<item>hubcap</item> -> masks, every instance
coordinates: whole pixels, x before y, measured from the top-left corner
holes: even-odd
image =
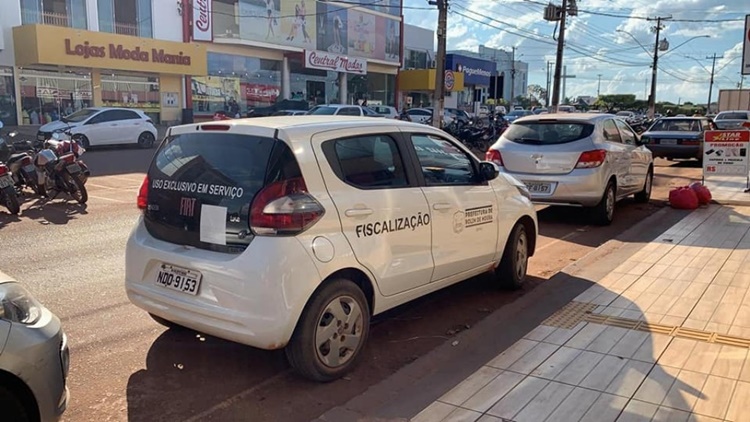
[[[528,256],[527,239],[525,231],[522,231],[519,236],[516,248],[516,266],[515,264],[516,274],[519,279],[523,279],[526,273],[527,262],[528,260]]]
[[[142,134],[140,137],[140,144],[144,145],[148,145],[150,142],[150,136],[146,134]]]
[[[321,362],[329,367],[334,368],[344,365],[352,358],[362,343],[363,322],[364,318],[360,306],[351,296],[338,296],[326,306],[316,327],[315,340],[316,353]]]
[[[615,203],[615,195],[614,190],[610,187],[608,190],[606,200],[606,208],[607,216],[610,220],[611,219],[613,215]]]

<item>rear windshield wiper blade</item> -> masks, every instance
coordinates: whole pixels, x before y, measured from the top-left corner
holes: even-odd
[[[522,137],[522,138],[513,139],[512,141],[522,143],[535,144],[540,145],[544,142],[542,140],[534,138],[526,138]]]

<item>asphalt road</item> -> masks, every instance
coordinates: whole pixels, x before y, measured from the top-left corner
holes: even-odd
[[[128,302],[123,287],[125,241],[139,213],[135,206],[135,198],[153,150],[112,149],[89,151],[84,157],[94,176],[88,181],[89,201],[86,207],[57,199],[48,203],[27,197],[20,216],[12,217],[0,209],[0,235],[4,245],[0,269],[18,278],[62,320],[71,343],[72,361],[69,382],[71,399],[64,421],[176,421],[180,420],[253,421],[307,421],[363,392],[368,388],[473,324],[551,277],[556,272],[665,205],[668,187],[686,184],[700,177],[700,168],[692,164],[658,161],[653,202],[644,206],[627,200],[619,205],[614,225],[607,227],[591,226],[580,209],[547,208],[539,211],[541,237],[536,255],[530,262],[531,281],[523,290],[510,293],[497,289],[487,278],[479,277],[441,291],[376,317],[362,364],[348,378],[320,386],[300,379],[289,370],[282,352],[266,352],[209,337],[187,330],[168,330],[153,322],[146,314]]]

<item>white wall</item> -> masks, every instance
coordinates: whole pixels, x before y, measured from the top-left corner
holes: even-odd
[[[2,40],[0,43],[0,66],[11,66],[15,63],[14,55],[12,29],[13,27],[21,25],[20,0],[4,0],[2,6],[0,13],[0,31]]]
[[[435,40],[435,35],[434,31],[415,26],[414,25],[404,24],[404,49],[407,49],[423,51],[430,51],[432,58],[434,56]]]
[[[177,0],[152,0],[153,39],[157,39],[180,42],[183,42],[182,23],[182,18],[178,13]]]

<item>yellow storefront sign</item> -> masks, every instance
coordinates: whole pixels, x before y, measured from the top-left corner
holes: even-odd
[[[196,43],[183,43],[142,38],[116,34],[88,31],[62,27],[36,24],[13,27],[13,34],[16,64],[20,66],[29,66],[37,64],[62,65],[77,67],[159,73],[164,74],[207,75],[207,54],[204,46]]]
[[[400,91],[434,91],[436,75],[435,69],[413,69],[400,71],[398,75],[398,86]],[[462,91],[464,88],[464,74],[461,72],[453,72],[454,78],[453,88],[446,90],[452,92]]]

